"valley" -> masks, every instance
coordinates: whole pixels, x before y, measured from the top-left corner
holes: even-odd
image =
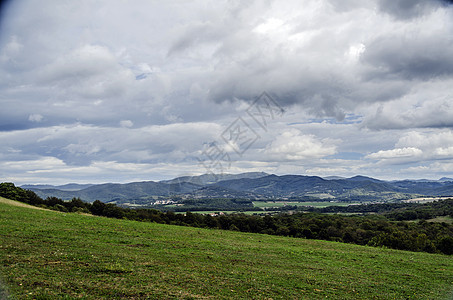
[[[97,200],[126,207],[151,207],[159,209],[183,211],[194,210],[255,211],[268,206],[269,201],[275,201],[280,204],[274,206],[281,207],[281,203],[285,203],[289,206],[305,206],[304,202],[323,202],[314,206],[333,205],[341,206],[362,203],[382,203],[404,201],[423,197],[430,198],[453,195],[453,181],[446,178],[437,181],[419,180],[385,181],[363,176],[356,176],[349,178],[323,178],[315,176],[289,175],[279,176],[260,172],[237,174],[208,174],[197,176],[186,176],[164,181],[149,181],[120,184],[115,183],[79,185],[73,184],[61,186],[40,186],[26,185],[22,187],[33,191],[42,198],[57,197],[66,200],[77,198],[90,202]]]

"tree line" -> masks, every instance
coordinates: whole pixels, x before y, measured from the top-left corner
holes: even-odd
[[[204,215],[188,212],[182,215],[169,210],[165,212],[154,209],[138,209],[124,208],[111,204],[107,204],[97,200],[92,203],[85,202],[78,198],[74,198],[70,201],[64,201],[55,197],[41,198],[33,192],[16,187],[11,183],[0,183],[0,196],[34,205],[65,212],[83,212],[113,218],[152,222],[175,225],[217,229],[286,236],[297,238],[317,239],[404,250],[434,253],[453,254],[453,224],[428,222],[422,220],[414,222],[396,221],[390,219],[383,215],[353,216],[323,214],[314,212],[297,212],[292,214],[282,213],[274,215],[260,215],[233,214],[212,216],[208,214]],[[419,206],[421,211],[425,211],[429,207],[451,213],[449,209],[453,200],[443,200],[429,206]],[[396,210],[391,218],[396,218],[401,213],[406,212]],[[418,213],[417,206],[410,205],[410,210]]]
[[[250,199],[236,198],[199,198],[195,199],[181,199],[177,202],[182,205],[169,208],[169,207],[165,205],[153,205],[153,209],[164,210],[171,210],[176,212],[197,211],[210,211],[214,210],[225,211],[262,211],[260,208],[254,207],[253,203]]]
[[[453,198],[440,201],[435,201],[421,204],[417,203],[406,203],[402,202],[394,203],[368,204],[344,206],[333,206],[322,208],[308,208],[306,211],[322,213],[360,213],[364,214],[369,213],[376,213],[385,215],[387,219],[397,221],[422,220],[426,220],[441,216],[453,216]]]

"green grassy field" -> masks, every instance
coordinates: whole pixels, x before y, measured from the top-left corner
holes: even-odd
[[[156,224],[56,212],[17,206],[0,199],[0,268],[1,280],[15,299],[68,299],[77,298],[94,299],[111,298],[144,299],[371,299],[448,299],[453,289],[453,260],[451,256],[390,250],[329,242]]]

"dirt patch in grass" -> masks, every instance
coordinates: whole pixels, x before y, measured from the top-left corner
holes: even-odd
[[[7,290],[6,286],[2,281],[0,277],[0,299],[11,299]]]

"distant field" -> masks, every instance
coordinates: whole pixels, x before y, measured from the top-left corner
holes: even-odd
[[[391,250],[330,242],[186,227],[182,227],[114,219],[33,209],[25,206],[15,206],[13,202],[0,201],[0,268],[1,280],[15,299],[120,299],[322,299],[447,299],[453,288],[453,260],[451,256]]]
[[[436,222],[440,223],[444,222],[446,223],[453,224],[453,217],[449,216],[441,216],[431,219],[426,220],[429,222]]]
[[[210,211],[194,211],[191,213],[206,214],[216,214],[220,212],[224,213],[225,214],[233,214],[237,213],[244,214],[248,215],[261,214],[265,213],[264,211],[235,211],[217,210],[212,210]],[[187,212],[175,212],[178,213],[184,214]],[[272,211],[268,211],[267,213],[272,213]]]
[[[347,206],[355,204],[359,204],[357,203],[353,203],[331,202],[326,201],[312,202],[302,202],[280,201],[254,201],[253,204],[256,207],[264,208],[275,207],[282,207],[287,205],[292,206],[304,206],[311,207],[322,208],[330,206]]]
[[[406,200],[402,200],[402,202],[411,203],[428,203],[441,200],[451,199],[453,197],[424,197],[420,198],[415,198]]]

